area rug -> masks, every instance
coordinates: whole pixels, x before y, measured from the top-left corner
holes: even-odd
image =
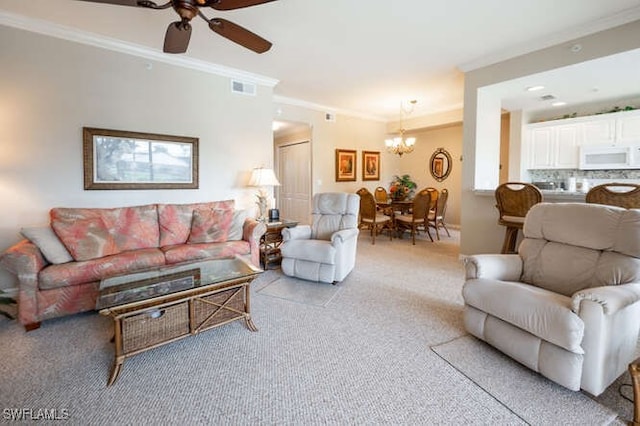
[[[258,294],[284,299],[299,303],[325,307],[333,300],[340,291],[341,287],[338,285],[334,285],[326,283],[314,282],[284,276],[279,278],[257,291]]]
[[[590,419],[589,424],[598,425],[619,424],[617,413],[600,404],[582,392],[574,392],[560,386],[525,367],[483,342],[470,335],[465,335],[449,342],[431,347],[434,352],[519,417],[529,424],[541,425],[576,424],[577,419]]]

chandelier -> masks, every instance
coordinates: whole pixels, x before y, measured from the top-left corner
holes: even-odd
[[[414,150],[414,146],[416,141],[415,137],[404,137],[405,130],[402,126],[403,111],[408,115],[412,112],[416,102],[416,99],[409,102],[411,103],[410,108],[408,111],[404,109],[401,102],[400,108],[399,135],[385,140],[386,148],[388,152],[401,156],[406,153],[410,153]]]

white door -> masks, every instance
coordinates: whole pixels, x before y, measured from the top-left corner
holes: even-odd
[[[278,204],[281,218],[298,221],[301,224],[310,224],[311,216],[311,145],[309,141],[305,141],[284,145],[277,146],[277,160],[278,174],[281,185],[278,189]]]

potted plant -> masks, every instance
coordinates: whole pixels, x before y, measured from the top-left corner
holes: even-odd
[[[411,179],[410,175],[406,174],[401,176],[396,175],[391,183],[390,192],[392,199],[397,200],[403,200],[408,197],[411,198],[413,195],[418,185]]]

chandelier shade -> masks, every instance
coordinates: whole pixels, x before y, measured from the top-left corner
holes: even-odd
[[[409,111],[405,111],[401,103],[400,107],[399,136],[390,137],[385,140],[385,145],[388,152],[401,156],[406,153],[410,153],[414,150],[414,146],[416,141],[416,137],[404,137],[405,130],[402,125],[403,111],[408,115],[413,111],[416,101],[410,101],[411,106]]]
[[[405,138],[403,129],[400,130],[400,135],[395,137],[386,139],[385,144],[388,152],[402,156],[403,154],[412,152],[416,141],[415,137],[411,137]]]

